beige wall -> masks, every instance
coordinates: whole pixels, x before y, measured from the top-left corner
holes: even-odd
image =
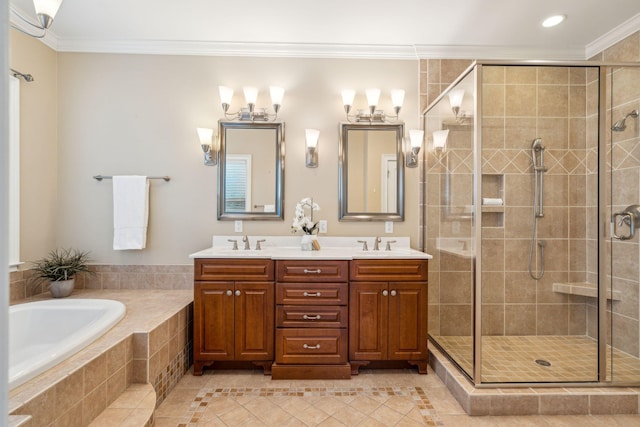
[[[380,222],[342,223],[338,221],[338,122],[345,120],[340,94],[343,88],[357,89],[356,107],[365,108],[364,89],[373,85],[382,89],[381,108],[392,110],[389,94],[391,88],[404,88],[407,94],[401,116],[408,129],[420,127],[418,104],[418,61],[258,58],[53,53],[35,41],[12,41],[13,58],[29,58],[15,61],[15,67],[32,74],[50,89],[53,106],[45,108],[40,105],[35,119],[30,108],[23,112],[23,120],[47,124],[27,144],[32,152],[23,168],[24,186],[22,192],[26,201],[33,200],[22,212],[23,229],[23,260],[30,261],[56,246],[75,247],[90,251],[95,262],[110,264],[189,264],[188,254],[210,246],[212,234],[234,234],[232,221],[216,221],[216,187],[217,167],[204,167],[195,127],[215,127],[222,114],[216,86],[227,85],[236,89],[231,111],[243,104],[241,86],[254,85],[260,89],[258,106],[269,106],[268,85],[281,85],[286,90],[279,119],[286,123],[285,196],[285,221],[244,221],[244,234],[289,235],[295,202],[310,195],[322,207],[318,219],[327,219],[329,235],[384,235],[384,224]],[[112,251],[112,181],[98,182],[91,177],[96,174],[113,175],[123,174],[170,175],[171,182],[152,181],[150,193],[150,212],[147,248],[142,251]],[[395,236],[411,236],[413,247],[418,246],[418,169],[408,169],[406,173],[405,222],[395,224]],[[304,128],[319,128],[319,168],[306,168],[304,161]],[[47,72],[39,70],[47,64]]]
[[[39,41],[14,30],[10,32],[10,66],[20,72],[33,75],[34,81],[29,83],[20,81],[21,124],[20,132],[21,138],[20,164],[21,178],[20,186],[21,210],[21,259],[25,261],[34,260],[43,256],[56,245],[56,228],[55,224],[58,188],[57,183],[58,160],[57,147],[57,107],[58,94],[57,85],[57,53]]]

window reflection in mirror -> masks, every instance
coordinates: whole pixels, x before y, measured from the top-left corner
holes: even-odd
[[[340,182],[339,207],[339,220],[403,220],[403,169],[402,142],[404,131],[403,123],[387,124],[363,124],[341,123],[339,178]]]
[[[283,220],[282,200],[284,165],[283,157],[284,149],[283,145],[284,123],[257,123],[227,122],[221,121],[219,125],[220,145],[220,157],[218,183],[218,219],[275,220]]]

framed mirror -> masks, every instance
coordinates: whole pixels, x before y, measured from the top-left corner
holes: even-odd
[[[339,220],[358,221],[404,221],[404,169],[402,144],[404,133],[404,124],[400,122],[391,124],[340,123],[339,160]]]
[[[218,173],[218,220],[284,220],[283,208],[284,182],[284,122],[237,122],[219,121],[219,134],[220,141]]]

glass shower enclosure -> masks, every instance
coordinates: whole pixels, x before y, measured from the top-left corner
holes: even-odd
[[[424,249],[434,257],[429,266],[429,339],[476,385],[547,383],[604,383],[632,385],[640,384],[640,245],[635,226],[640,227],[640,68],[637,64],[476,62],[428,107],[423,118],[426,138],[425,162]]]

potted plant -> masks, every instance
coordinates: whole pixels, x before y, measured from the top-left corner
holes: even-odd
[[[74,288],[75,282],[75,275],[80,272],[90,272],[88,264],[90,260],[88,257],[88,252],[80,251],[73,249],[55,249],[50,252],[48,256],[33,263],[32,269],[35,273],[35,277],[49,281],[51,294],[55,298],[65,297],[70,295]]]

